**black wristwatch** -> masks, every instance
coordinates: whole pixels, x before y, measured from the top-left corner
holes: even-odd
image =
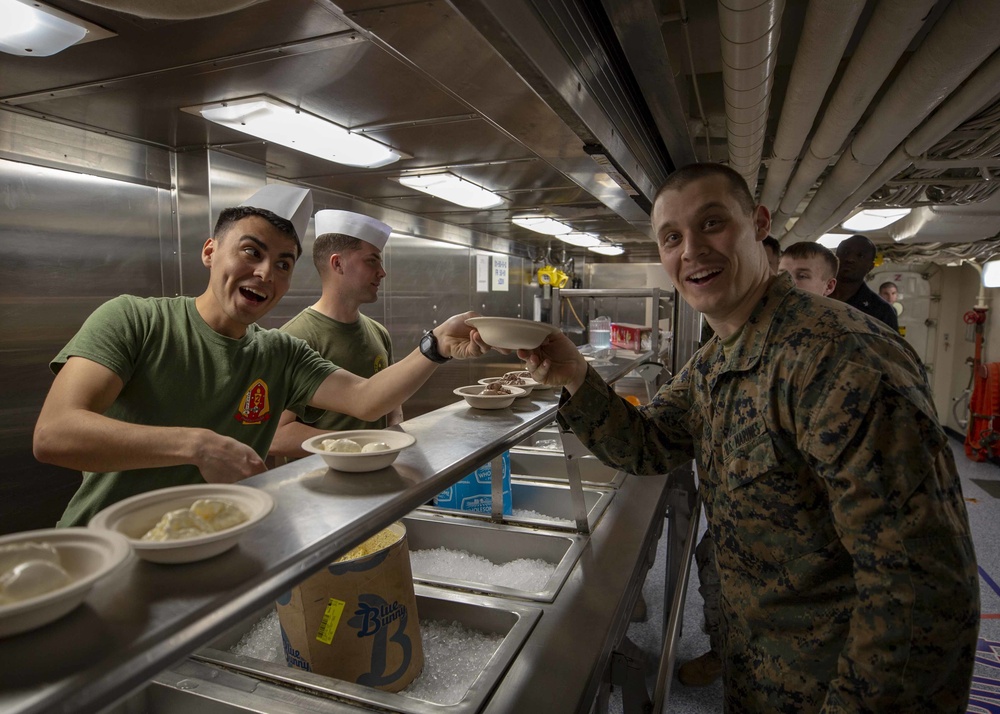
[[[419,346],[420,352],[426,357],[433,362],[440,364],[445,363],[452,358],[442,356],[438,348],[438,342],[436,337],[432,331],[428,330],[423,335],[420,341]]]

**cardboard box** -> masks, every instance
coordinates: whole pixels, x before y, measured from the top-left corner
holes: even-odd
[[[636,351],[641,351],[644,337],[648,345],[651,328],[644,326],[626,323],[613,323],[611,325],[611,344],[615,347]]]
[[[405,527],[398,522],[388,528],[401,536],[396,542],[375,552],[350,560],[332,563],[279,598],[276,602],[286,660],[289,666],[396,693],[411,683],[421,672],[424,660]]]
[[[492,463],[486,463],[457,483],[435,496],[434,505],[438,507],[477,512],[490,513],[492,509]],[[510,455],[509,451],[502,454],[502,511],[504,515],[512,515],[512,503]]]

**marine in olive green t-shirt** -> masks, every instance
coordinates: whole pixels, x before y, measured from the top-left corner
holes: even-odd
[[[276,330],[265,330],[253,323],[241,339],[228,338],[212,330],[198,313],[193,297],[147,298],[120,296],[99,307],[49,366],[57,373],[70,357],[83,357],[111,369],[125,385],[105,416],[127,422],[154,426],[203,428],[237,439],[265,458],[283,410],[290,409],[309,418],[320,412],[306,406],[321,383],[337,368],[302,341]],[[85,525],[94,514],[111,504],[136,494],[171,486],[205,482],[194,464],[103,473],[84,472],[82,485],[69,504],[58,526]]]
[[[368,378],[393,363],[390,337],[386,328],[374,320],[360,313],[358,322],[350,323],[339,322],[311,308],[307,308],[283,326],[281,330],[304,340],[314,349],[331,362],[361,377]],[[374,421],[366,421],[347,415],[329,411],[309,425],[325,431],[369,429],[382,429],[388,426],[388,415]]]

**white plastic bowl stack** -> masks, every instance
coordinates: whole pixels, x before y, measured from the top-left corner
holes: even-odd
[[[505,387],[512,393],[508,394],[482,394],[485,387],[481,384],[477,384],[458,388],[454,390],[454,394],[463,397],[471,407],[481,409],[503,409],[511,406],[516,398],[527,396],[529,390],[513,386]]]
[[[59,588],[19,601],[0,606],[0,638],[27,631],[49,623],[70,612],[83,602],[96,582],[114,573],[129,561],[131,553],[128,541],[117,533],[93,531],[83,528],[60,528],[20,532],[0,538],[0,546],[20,545],[30,543],[48,544],[58,551],[61,567],[70,575],[70,582]]]
[[[325,433],[306,440],[302,445],[303,449],[311,453],[320,455],[331,469],[353,473],[369,472],[388,467],[394,462],[401,451],[415,443],[415,437],[403,431],[387,430],[356,430]],[[370,443],[383,442],[390,448],[385,450],[361,453],[329,452],[322,448],[322,443],[328,439],[350,439],[362,447]]]
[[[270,495],[258,489],[238,484],[196,484],[160,489],[137,495],[118,502],[102,510],[89,521],[88,528],[114,531],[126,537],[132,548],[141,559],[158,563],[188,563],[215,556],[235,546],[243,535],[255,527],[273,510],[274,502]],[[224,499],[234,504],[249,517],[246,521],[227,529],[190,538],[164,541],[142,541],[142,536],[156,525],[166,512],[189,508],[196,500],[205,498]]]

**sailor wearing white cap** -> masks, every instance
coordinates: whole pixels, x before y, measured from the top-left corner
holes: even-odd
[[[311,406],[374,421],[403,402],[427,380],[440,360],[478,356],[490,349],[464,321],[475,313],[457,314],[432,330],[435,352],[415,350],[399,362],[366,380],[339,368],[298,339],[277,330],[264,330],[256,324],[288,290],[308,217],[309,191],[288,187],[267,187],[241,206],[222,211],[214,234],[202,247],[202,262],[209,270],[208,286],[198,298],[118,296],[98,308],[50,364],[56,375],[36,424],[33,447],[38,460],[83,471],[84,481],[65,511],[60,526],[85,525],[100,509],[135,494],[170,486],[207,482],[232,483],[261,472],[281,414],[287,409],[304,415]]]
[[[361,377],[369,377],[393,363],[390,334],[384,326],[360,312],[360,305],[377,302],[381,281],[386,275],[383,265],[382,252],[391,232],[390,225],[366,215],[344,210],[320,210],[315,217],[316,240],[313,246],[313,261],[321,279],[322,291],[319,300],[286,323],[281,329],[304,340],[330,361]],[[310,424],[306,424],[291,411],[283,413],[271,447],[270,455],[278,457],[299,457],[308,455],[301,446],[305,440],[321,433],[357,429],[381,429],[403,420],[401,404],[374,420],[363,420],[346,414],[327,412]]]

